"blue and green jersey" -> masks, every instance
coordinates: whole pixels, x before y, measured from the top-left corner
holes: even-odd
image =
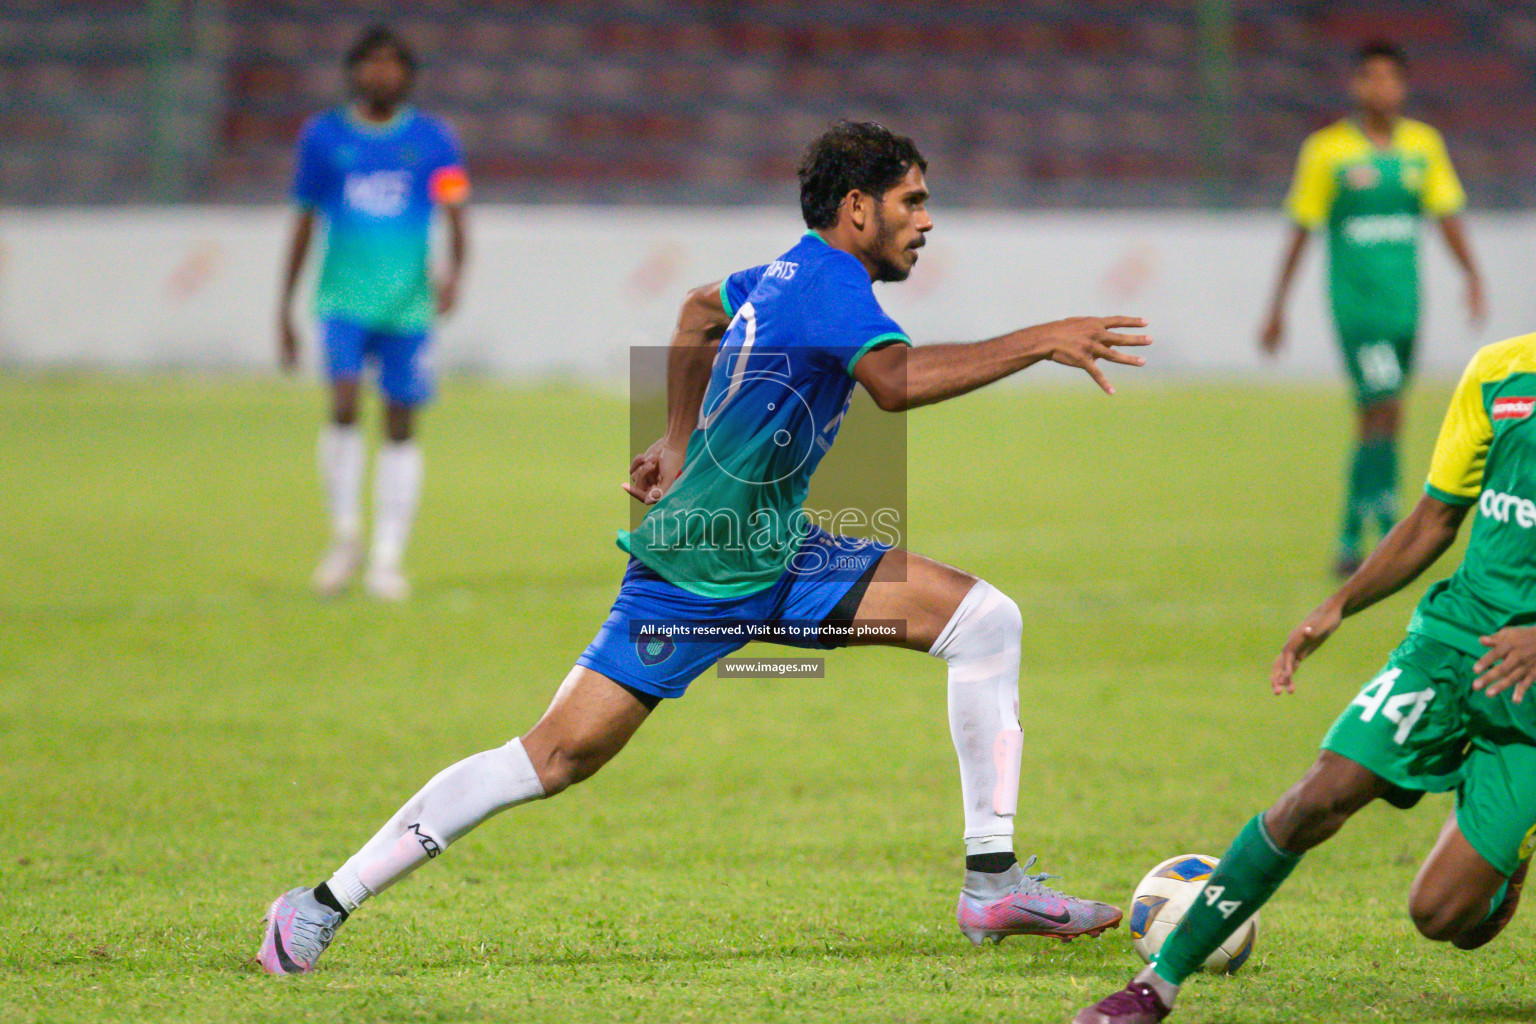
[[[722,285],[721,296],[726,312],[733,317],[716,354],[696,429],[691,434],[681,475],[633,532],[620,532],[619,545],[668,581],[701,597],[730,598],[765,590],[783,575],[811,524],[803,509],[813,472],[836,438],[856,383],[852,375],[856,362],[871,349],[894,343],[911,344],[906,334],[879,306],[867,271],[858,259],[810,233],[773,263],[732,274]]]
[[[302,130],[292,193],[295,202],[322,215],[326,232],[325,252],[316,294],[316,312],[320,318],[343,320],[376,330],[405,334],[422,332],[431,325],[435,307],[429,264],[429,235],[434,205],[463,203],[469,192],[460,149],[447,124],[407,106],[386,124],[372,124],[357,117],[350,108],[340,107],[313,117]]]

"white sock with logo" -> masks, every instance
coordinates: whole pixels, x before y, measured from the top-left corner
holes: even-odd
[[[389,569],[399,569],[418,505],[423,474],[422,452],[413,441],[383,443],[377,451],[375,466],[374,532],[370,561],[373,566]]]
[[[317,464],[331,519],[333,535],[339,539],[356,539],[361,532],[360,498],[366,455],[362,432],[355,424],[345,425],[329,423],[320,428],[317,444]]]
[[[500,747],[473,755],[438,773],[327,881],[332,893],[348,912],[392,885],[496,813],[546,795],[543,787],[519,737]]]
[[[1015,602],[987,582],[980,580],[969,591],[929,652],[948,663],[948,703],[951,732],[959,763],[965,822],[965,854],[1013,853],[1014,818],[1017,807],[1023,735],[1018,720],[1018,678],[1023,619]]]

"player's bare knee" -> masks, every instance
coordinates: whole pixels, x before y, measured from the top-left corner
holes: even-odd
[[[570,759],[563,754],[561,746],[556,742],[549,739],[547,734],[540,735],[541,722],[523,737],[523,747],[547,796],[552,796],[569,787],[574,780]]]
[[[1400,431],[1402,418],[1401,403],[1395,399],[1385,404],[1380,425],[1381,430],[1384,437],[1391,437],[1397,435]]]
[[[359,409],[359,389],[356,381],[341,380],[333,382],[330,393],[331,401],[330,405],[332,422],[340,426],[353,426],[357,421]]]
[[[1299,853],[1321,844],[1338,832],[1351,816],[1367,802],[1348,788],[1321,781],[1310,775],[1284,795],[1266,815],[1266,825],[1275,841],[1286,850]]]
[[[568,757],[570,784],[582,782],[594,775],[608,759],[606,753],[590,748],[586,748],[574,752]]]
[[[1489,913],[1492,894],[1454,873],[1438,870],[1432,862],[1421,874],[1410,893],[1408,910],[1414,925],[1423,936],[1433,941],[1449,941],[1456,938],[1485,919]]]
[[[1359,808],[1359,803],[1348,794],[1337,791],[1327,791],[1310,795],[1308,800],[1302,804],[1302,816],[1303,826],[1300,830],[1300,839],[1306,848],[1318,845],[1335,835]]]
[[[551,756],[534,762],[536,772],[547,796],[553,796],[570,787],[576,780],[572,764],[569,760],[555,756]]]
[[[1265,826],[1275,843],[1287,850],[1297,853],[1303,852],[1317,845],[1328,837],[1326,814],[1320,806],[1288,793],[1279,800],[1266,814]]]
[[[409,407],[390,405],[386,407],[385,422],[385,433],[388,440],[394,443],[401,443],[411,440],[413,433],[413,420],[412,411]]]
[[[1410,901],[1410,916],[1415,927],[1422,936],[1432,941],[1447,941],[1455,936],[1448,933],[1444,915],[1436,908],[1422,905],[1415,901]]]
[[[607,753],[595,745],[578,741],[557,743],[545,756],[535,763],[535,769],[545,787],[546,795],[553,795],[589,778],[597,772],[608,759]]]
[[[1399,433],[1401,420],[1401,408],[1398,400],[1390,399],[1376,403],[1363,410],[1360,420],[1360,436],[1363,441],[1375,441],[1394,437]]]
[[[1452,940],[1477,923],[1477,914],[1467,912],[1467,908],[1456,905],[1453,901],[1416,890],[1410,897],[1409,910],[1412,921],[1421,935],[1432,941],[1443,942]]]

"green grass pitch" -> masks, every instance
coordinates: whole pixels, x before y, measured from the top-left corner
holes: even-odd
[[[407,608],[312,598],[306,578],[324,540],[312,457],[319,391],[270,381],[0,376],[0,704],[0,1021],[771,1021],[1052,1022],[1124,981],[1136,962],[1124,928],[1097,942],[1014,941],[976,951],[958,935],[952,916],[961,863],[958,791],[939,664],[914,653],[861,650],[831,654],[824,682],[700,680],[685,700],[665,705],[618,760],[589,784],[494,820],[349,922],[315,976],[278,981],[256,970],[259,915],[278,890],[320,880],[436,769],[524,730],[605,614],[623,564],[611,536],[625,518],[626,412],[621,399],[565,389],[451,384],[425,424],[428,484],[410,564],[418,594]],[[1026,622],[1021,693],[1027,738],[1017,844],[1072,891],[1121,903],[1148,866],[1177,852],[1221,853],[1235,829],[1305,768],[1326,725],[1398,640],[1421,584],[1352,621],[1305,670],[1299,697],[1269,697],[1266,670],[1286,630],[1324,594],[1350,412],[1338,390],[1150,383],[1122,373],[1113,400],[1089,385],[988,391],[910,416],[912,547],[986,576],[1018,600]],[[1195,1022],[1528,1021],[1536,1017],[1529,970],[1536,947],[1528,913],[1498,943],[1471,955],[1418,940],[1405,913],[1406,890],[1449,805],[1435,797],[1408,814],[1373,807],[1305,863],[1265,912],[1255,958],[1239,977],[1196,979],[1176,1019]],[[1412,404],[1404,493],[1412,500],[1448,389],[1426,385]]]

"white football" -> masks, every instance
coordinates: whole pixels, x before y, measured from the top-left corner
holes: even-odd
[[[1202,895],[1218,863],[1218,858],[1199,854],[1185,854],[1165,860],[1152,869],[1134,889],[1129,916],[1129,927],[1135,949],[1143,961],[1150,962],[1158,953],[1167,937],[1182,919],[1197,897],[1214,900],[1213,905],[1221,906],[1220,893]],[[1258,929],[1258,914],[1256,913],[1240,925],[1204,963],[1205,970],[1231,975],[1241,968],[1253,951]]]

